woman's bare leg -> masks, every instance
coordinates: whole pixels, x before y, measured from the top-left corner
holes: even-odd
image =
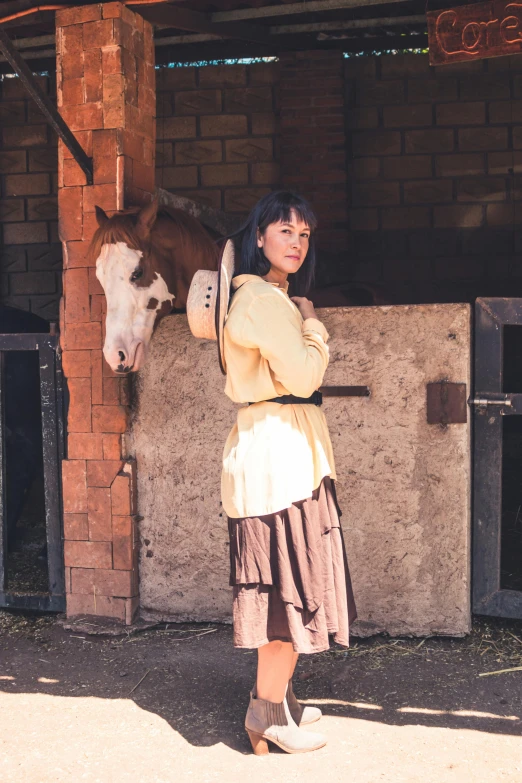
[[[292,644],[288,642],[272,641],[258,649],[258,661],[256,691],[258,698],[264,700],[276,703],[281,703],[285,697],[288,682],[293,672],[297,657],[293,650]]]

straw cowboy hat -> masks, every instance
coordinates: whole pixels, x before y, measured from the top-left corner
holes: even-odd
[[[221,250],[217,271],[199,270],[194,274],[189,290],[186,304],[187,316],[190,329],[193,335],[198,338],[217,340],[219,362],[222,373],[226,375],[226,365],[224,355],[224,341],[223,330],[229,303],[231,282],[234,274],[235,255],[233,241],[228,239]]]

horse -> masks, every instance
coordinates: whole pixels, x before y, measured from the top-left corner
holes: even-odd
[[[96,206],[97,229],[91,242],[89,253],[96,266],[96,275],[104,291],[107,303],[103,355],[115,374],[125,375],[138,370],[144,365],[151,337],[159,321],[168,313],[185,310],[189,287],[194,274],[198,269],[217,270],[219,251],[213,239],[195,218],[180,209],[160,206],[157,198],[146,206],[120,211],[109,218],[101,207]]]

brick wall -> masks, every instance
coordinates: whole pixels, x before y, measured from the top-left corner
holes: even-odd
[[[160,187],[233,214],[245,214],[259,199],[279,182],[279,168],[277,162],[274,84],[279,76],[277,63],[263,63],[254,65],[212,66],[197,68],[162,68],[157,73],[157,135],[156,182]]]
[[[522,193],[519,176],[522,169],[522,58],[501,58],[430,69],[427,56],[409,55],[346,60],[346,110],[350,167],[350,210],[351,264],[342,272],[365,281],[382,283],[395,301],[416,302],[473,300],[477,296],[522,296],[522,276],[518,256],[522,247]]]
[[[136,464],[127,458],[124,436],[129,414],[129,377],[115,377],[103,357],[105,298],[87,251],[96,226],[95,204],[110,212],[150,200],[154,187],[154,51],[151,25],[117,2],[61,10],[56,13],[57,45],[58,107],[69,126],[94,163],[94,184],[87,187],[84,175],[63,145],[59,144],[59,231],[64,253],[64,280],[60,330],[64,369],[70,396],[67,423],[67,459],[62,463],[64,523],[64,550],[68,614],[100,615],[131,623],[138,608],[136,488]]]
[[[27,95],[19,78],[4,78],[0,83],[0,189],[0,261],[1,279],[0,302],[30,311],[50,320],[58,320],[61,285],[62,252],[57,233],[57,139],[34,103]],[[54,95],[56,86],[48,77],[39,76],[38,81],[42,89]]]

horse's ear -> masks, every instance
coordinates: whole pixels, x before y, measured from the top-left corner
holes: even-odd
[[[107,215],[103,209],[98,206],[95,206],[95,209],[96,217],[99,227],[102,228],[109,219]]]
[[[157,218],[159,202],[157,195],[150,203],[142,208],[138,214],[137,218],[136,229],[138,233],[143,239],[148,237]]]

